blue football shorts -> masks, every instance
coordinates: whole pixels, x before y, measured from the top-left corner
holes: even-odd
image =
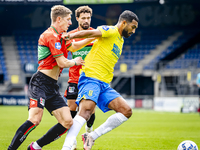
[[[104,113],[110,110],[112,110],[108,108],[108,104],[113,100],[118,97],[122,97],[121,96],[118,92],[111,88],[109,84],[94,78],[88,77],[86,77],[84,72],[82,72],[79,78],[78,87],[79,91],[77,101],[76,99],[76,104],[79,106],[80,101],[84,99],[86,99],[94,101],[97,105]]]

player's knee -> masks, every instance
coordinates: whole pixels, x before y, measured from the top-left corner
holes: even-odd
[[[41,119],[28,118],[30,119],[27,119],[37,126],[40,124],[41,120]]]
[[[84,111],[79,111],[79,115],[82,116],[87,122],[89,120],[92,114],[93,110],[89,109],[85,109]]]
[[[124,113],[124,117],[125,115],[128,119],[129,118],[132,116],[132,110],[129,106],[129,108],[125,109]]]
[[[86,114],[86,117],[85,115],[87,122],[89,120],[92,114],[92,111],[88,111]]]
[[[67,119],[69,120],[63,120],[63,122],[61,123],[64,127],[68,129],[72,126],[73,122],[73,120],[71,119]]]
[[[132,115],[132,110],[133,109],[129,108],[127,114],[127,118],[130,118]]]
[[[73,105],[68,105],[70,109],[70,111],[76,111],[77,105],[75,104]]]

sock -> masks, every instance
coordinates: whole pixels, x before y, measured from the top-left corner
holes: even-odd
[[[90,134],[94,140],[95,140],[102,135],[106,133],[107,133],[120,125],[124,122],[128,120],[127,116],[126,118],[122,113],[116,113],[112,115],[105,121],[107,122],[105,122],[92,132]]]
[[[8,150],[14,150],[18,149],[18,148],[23,142],[31,131],[36,128],[36,127],[37,126],[30,121],[28,120],[22,124],[18,129],[15,134],[15,135],[12,140],[11,144],[9,145]]]
[[[42,147],[61,137],[61,135],[62,135],[67,132],[68,129],[67,129],[60,124],[59,122],[58,124],[57,124],[50,129],[49,130],[45,135],[38,140],[36,141],[39,146]]]
[[[76,116],[77,112],[78,111],[70,111],[71,113],[72,118],[74,118]]]
[[[95,114],[96,113],[92,114],[89,120],[87,121],[87,125],[89,128],[92,127],[93,124],[95,119]]]
[[[37,142],[34,142],[32,146],[33,148],[37,150],[37,149],[41,149],[43,148],[39,146]]]
[[[65,139],[65,142],[64,142],[62,150],[67,150],[72,148],[70,147],[72,147],[75,140],[76,140],[76,136],[77,136],[82,126],[85,124],[86,120],[82,117],[78,115],[76,115],[73,120],[73,124],[69,130]]]

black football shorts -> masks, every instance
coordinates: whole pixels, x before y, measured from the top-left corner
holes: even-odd
[[[69,84],[66,91],[65,92],[65,97],[68,99],[66,100],[75,99],[78,97],[78,91],[77,84],[75,83],[67,83]]]
[[[32,76],[32,77],[29,84],[28,91],[28,95],[29,101],[28,108],[38,107],[43,109],[45,107],[49,112],[52,116],[52,111],[57,110],[55,109],[61,108],[65,106],[67,106],[67,104],[64,100],[59,91],[59,87],[56,80],[46,75],[39,71]]]

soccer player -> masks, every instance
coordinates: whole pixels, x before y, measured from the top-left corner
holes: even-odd
[[[79,111],[73,120],[73,124],[68,133],[65,140],[62,150],[70,150],[76,137],[84,123],[89,119],[93,111],[97,105],[104,113],[110,110],[116,111],[116,113],[112,115],[101,125],[91,133],[85,133],[81,136],[83,141],[85,150],[90,150],[93,145],[95,140],[104,134],[112,130],[117,127],[130,118],[132,114],[132,110],[130,107],[118,92],[111,88],[109,84],[112,80],[113,76],[114,67],[118,60],[122,52],[122,48],[124,41],[123,37],[127,38],[133,34],[138,26],[138,18],[136,14],[126,9],[120,16],[118,22],[115,26],[101,26],[94,30],[82,31],[70,34],[66,33],[62,35],[63,38],[68,40],[76,38],[81,38],[98,37],[95,41],[90,53],[86,56],[85,60],[85,64],[82,69],[83,71],[80,76],[78,84],[79,93],[76,102],[79,106]]]
[[[65,92],[64,97],[66,97],[68,106],[69,106],[72,117],[73,119],[77,113],[77,104],[75,103],[76,99],[78,96],[78,90],[77,86],[80,74],[80,70],[82,67],[82,65],[76,65],[72,67],[70,67],[69,71],[69,75],[68,86]],[[75,11],[76,20],[78,21],[78,28],[69,32],[69,33],[73,33],[84,30],[92,30],[94,29],[90,27],[92,13],[92,9],[90,7],[86,6],[79,6]],[[75,52],[72,52],[72,56],[73,58],[82,57],[83,61],[91,49],[93,45],[93,41],[86,46],[79,50]],[[95,118],[95,113],[93,112],[85,127],[86,128],[86,132],[90,133],[93,129],[93,125]],[[72,148],[73,150],[76,149],[77,142],[75,140],[75,142]],[[73,40],[78,41],[83,40],[83,38],[78,38],[80,39],[73,39],[72,42]]]
[[[73,123],[69,108],[63,98],[59,92],[59,87],[57,82],[61,69],[71,67],[75,65],[82,65],[84,61],[79,57],[71,60],[67,60],[68,50],[74,52],[79,49],[91,42],[91,41],[95,39],[88,39],[77,42],[67,43],[61,37],[61,33],[67,31],[69,26],[72,24],[71,19],[71,10],[64,6],[60,5],[56,5],[51,8],[51,26],[44,32],[40,35],[38,47],[38,60],[39,65],[38,70],[32,77],[30,81],[28,90],[29,104],[29,116],[28,120],[23,123],[18,129],[15,134],[10,145],[9,144],[8,150],[16,150],[22,143],[26,138],[30,132],[38,126],[41,121],[44,107],[48,110],[51,115],[55,116],[58,122],[58,123],[49,130],[45,135],[35,142],[33,142],[28,146],[28,150],[41,150],[43,146],[47,145],[57,139],[69,129]]]

